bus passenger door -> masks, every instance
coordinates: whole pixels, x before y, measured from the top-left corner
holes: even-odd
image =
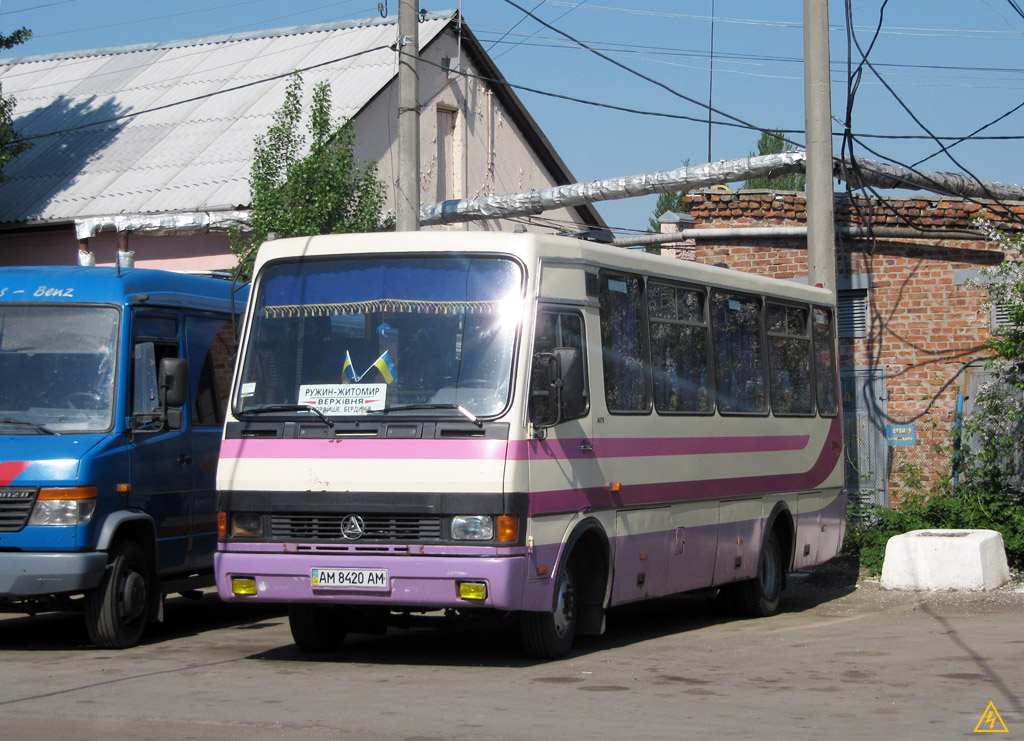
[[[565,532],[565,510],[582,511],[592,508],[594,492],[606,489],[593,439],[593,425],[590,405],[589,360],[586,356],[586,345],[582,314],[563,307],[543,307],[538,315],[534,345],[529,412],[535,436],[530,445],[529,487],[532,492],[543,492],[538,501],[538,514],[531,517],[532,536],[539,547],[559,543]],[[546,390],[549,371],[547,354],[562,346],[581,350],[584,384],[584,406],[579,415],[567,419],[552,408],[552,401]],[[540,547],[534,552],[533,574],[539,568],[552,565],[546,548]],[[542,514],[549,508],[548,501],[553,515]]]

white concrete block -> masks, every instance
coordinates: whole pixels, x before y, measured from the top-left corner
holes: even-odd
[[[891,589],[914,590],[950,590],[981,591],[995,589],[1008,582],[1010,578],[1003,542],[1000,533],[990,530],[918,530],[895,536],[887,542],[881,578],[882,587]]]

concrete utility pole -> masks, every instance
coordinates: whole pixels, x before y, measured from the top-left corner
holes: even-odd
[[[397,51],[399,55],[398,86],[398,173],[396,193],[396,227],[398,231],[414,231],[419,229],[420,188],[419,181],[420,142],[418,88],[418,8],[415,0],[400,0],[398,20],[398,32]]]
[[[819,284],[832,291],[836,291],[836,270],[832,173],[829,40],[827,0],[803,0],[804,38],[806,167],[808,278],[810,285]]]

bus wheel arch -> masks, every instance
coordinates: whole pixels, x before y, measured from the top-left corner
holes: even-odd
[[[604,613],[609,591],[610,562],[608,537],[596,519],[589,518],[574,529],[564,545],[555,570],[551,612],[525,612],[520,615],[520,632],[524,649],[528,655],[537,658],[555,658],[565,655],[569,650],[575,635],[600,635],[604,630]]]

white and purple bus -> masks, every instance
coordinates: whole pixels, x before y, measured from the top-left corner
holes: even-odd
[[[288,603],[292,635],[303,650],[338,648],[348,632],[372,631],[421,612],[485,611],[515,614],[526,653],[539,657],[564,656],[576,635],[602,633],[608,607],[685,591],[709,589],[720,606],[761,617],[776,613],[787,570],[818,564],[838,554],[846,519],[833,293],[817,288],[565,237],[518,234],[433,231],[308,237],[269,242],[259,251],[218,471],[220,537],[215,566],[219,593],[225,600]]]

